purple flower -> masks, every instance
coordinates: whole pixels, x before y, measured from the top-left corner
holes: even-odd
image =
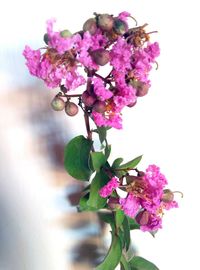
[[[26,63],[27,66],[31,75],[37,76],[40,63],[41,54],[39,49],[37,50],[32,50],[29,46],[25,46],[25,48],[23,52],[23,55],[26,59],[27,60]]]
[[[161,217],[155,214],[151,213],[147,212],[149,211],[143,210],[145,211],[141,211],[136,217],[136,220],[140,226],[140,229],[143,231],[154,231],[158,229],[162,228],[162,221]]]
[[[93,78],[92,80],[94,84],[94,92],[98,98],[99,100],[104,101],[112,97],[113,95],[113,93],[109,90],[105,88],[103,80],[100,78]]]
[[[131,14],[129,12],[123,11],[125,12],[121,12],[118,16],[119,19],[123,21],[127,22],[127,18],[130,17]]]
[[[101,197],[105,198],[111,195],[113,191],[114,190],[119,187],[119,185],[118,178],[114,177],[107,183],[107,184],[100,189],[99,193]]]
[[[127,42],[121,37],[120,36],[115,44],[114,44],[110,53],[111,60],[110,62],[112,66],[113,66],[115,70],[121,72],[131,69],[131,63],[130,65],[132,53],[131,49],[131,45],[127,44]]]
[[[122,209],[126,215],[132,218],[134,218],[139,210],[140,206],[139,201],[133,194],[128,194],[127,198],[120,198],[119,202],[122,208]]]

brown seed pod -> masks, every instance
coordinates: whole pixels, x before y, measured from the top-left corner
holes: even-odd
[[[68,101],[67,100],[65,107],[65,111],[67,115],[71,116],[75,116],[78,112],[78,110],[79,110],[77,105],[75,103]]]
[[[99,28],[104,31],[108,31],[112,30],[114,23],[114,21],[113,16],[112,16],[108,14],[102,14],[98,16],[97,19],[97,23]]]
[[[95,104],[96,98],[88,93],[88,91],[84,91],[82,95],[82,101],[85,105],[85,106],[89,107],[93,106],[94,102]]]
[[[103,66],[107,64],[110,60],[110,56],[109,51],[106,50],[102,48],[91,52],[90,53],[90,54],[94,62],[98,65]]]
[[[96,101],[94,105],[93,110],[99,113],[104,113],[106,110],[106,106],[105,102],[101,101]]]
[[[90,31],[88,32],[92,35],[95,34],[95,33],[97,29],[96,19],[92,18],[88,19],[83,25],[83,31]]]

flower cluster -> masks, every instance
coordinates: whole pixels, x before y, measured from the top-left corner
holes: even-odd
[[[135,105],[138,97],[146,95],[150,86],[149,73],[156,58],[159,54],[159,47],[157,42],[150,43],[150,36],[144,29],[146,25],[130,28],[128,24],[128,19],[132,16],[127,12],[123,12],[116,16],[105,14],[95,14],[95,17],[87,20],[84,24],[82,30],[74,34],[68,30],[58,31],[54,31],[53,27],[55,22],[54,19],[47,21],[47,33],[43,36],[47,46],[37,50],[33,50],[28,46],[25,47],[23,54],[26,59],[26,64],[31,74],[43,80],[49,88],[53,88],[60,87],[62,93],[65,97],[69,96],[69,92],[81,86],[83,90],[80,96],[79,104],[91,117],[98,126],[106,126],[118,128],[122,128],[121,110],[126,106],[131,107]],[[104,77],[100,75],[101,67],[106,65],[108,70],[108,75]],[[85,70],[85,75],[82,74]]]
[[[115,204],[116,202],[116,196],[119,192],[115,189],[119,188],[126,189],[127,193],[126,198],[121,198],[118,196],[117,204],[124,212],[128,216],[136,219],[142,231],[154,231],[162,227],[162,218],[164,210],[168,210],[175,207],[179,207],[177,203],[174,199],[174,194],[169,189],[165,189],[166,184],[167,186],[167,181],[164,175],[160,171],[159,167],[155,165],[150,165],[146,170],[146,172],[138,172],[138,176],[127,176],[125,185],[121,179],[113,178],[99,191],[100,197],[109,197],[108,203],[113,200],[112,193],[115,192]]]

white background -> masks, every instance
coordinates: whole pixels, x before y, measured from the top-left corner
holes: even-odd
[[[15,70],[11,75],[8,71],[5,56],[8,51],[15,48],[20,54],[25,44],[29,44],[37,49],[42,43],[42,38],[45,31],[45,20],[52,17],[57,17],[57,28],[69,28],[72,32],[80,29],[83,22],[95,12],[101,13],[103,12],[115,14],[125,10],[130,12],[138,20],[138,24],[149,23],[149,30],[158,30],[158,34],[153,37],[160,42],[161,54],[159,60],[159,70],[152,73],[152,87],[148,96],[141,99],[135,108],[124,111],[124,131],[112,131],[113,153],[117,155],[132,158],[139,154],[144,154],[142,165],[145,167],[151,163],[159,164],[163,173],[168,177],[169,187],[173,190],[181,190],[184,194],[183,200],[177,196],[180,208],[165,214],[163,228],[154,239],[147,233],[134,233],[133,240],[139,247],[140,255],[153,261],[163,270],[198,269],[199,265],[199,228],[200,224],[199,213],[199,196],[200,192],[199,159],[200,144],[199,140],[200,90],[199,81],[200,61],[199,52],[200,48],[199,39],[199,14],[198,1],[192,0],[188,1],[134,0],[68,1],[57,0],[53,1],[24,1],[20,0],[14,1],[7,0],[1,6],[0,22],[1,40],[0,44],[1,54],[0,77],[2,86],[6,87],[17,80],[19,84],[23,84],[27,71],[22,62],[20,69],[16,70],[16,74],[22,75],[15,79]],[[8,62],[13,60],[8,58]]]

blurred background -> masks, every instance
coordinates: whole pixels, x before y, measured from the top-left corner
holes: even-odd
[[[199,26],[198,1],[121,0],[81,1],[76,0],[38,1],[8,0],[1,4],[0,17],[0,143],[0,270],[90,270],[98,262],[110,242],[105,229],[93,213],[77,213],[76,206],[82,185],[67,175],[63,168],[63,147],[73,137],[85,133],[81,112],[76,118],[69,118],[62,112],[53,112],[49,104],[59,89],[49,90],[40,81],[29,74],[22,53],[26,43],[36,49],[42,46],[46,20],[53,17],[57,18],[56,28],[61,30],[67,28],[73,32],[81,29],[83,22],[95,12],[116,14],[125,10],[131,12],[140,25],[148,22],[150,30],[159,30],[153,39],[160,41],[161,53],[158,70],[151,73],[152,87],[149,95],[139,100],[137,106],[123,112],[124,129],[120,131],[112,130],[109,136],[112,147],[111,162],[115,157],[122,156],[127,160],[144,153],[140,168],[144,170],[149,164],[156,163],[168,179],[170,188],[184,192],[184,198],[177,197],[180,207],[167,213],[164,217],[162,230],[153,238],[150,234],[137,231],[133,232],[132,238],[137,254],[153,261],[162,270],[196,269],[198,264],[199,222],[199,167],[200,137],[199,120],[200,110],[199,101],[200,97],[198,81],[199,75]]]

